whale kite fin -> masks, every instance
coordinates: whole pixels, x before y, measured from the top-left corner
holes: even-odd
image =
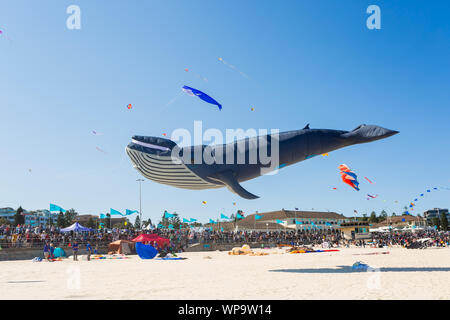
[[[227,171],[216,174],[217,178],[226,185],[229,190],[237,194],[243,198],[248,199],[250,200],[259,198],[259,197],[249,192],[242,187],[233,175],[231,171]]]
[[[310,129],[309,124],[310,126],[309,122],[303,129],[304,130],[309,130]]]

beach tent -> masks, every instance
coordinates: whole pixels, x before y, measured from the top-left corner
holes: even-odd
[[[137,237],[133,239],[132,240],[132,241],[137,242],[156,242],[159,248],[160,247],[164,247],[169,245],[170,244],[170,240],[165,238],[163,238],[155,234],[142,234]],[[136,251],[137,249],[137,243],[136,245]]]
[[[95,230],[85,227],[84,227],[77,222],[76,222],[70,226],[66,228],[61,229],[60,231],[63,232],[68,232],[72,231],[76,232],[85,231],[93,231]]]
[[[58,247],[56,249],[55,247],[53,254],[55,258],[66,257],[66,253],[65,252],[62,248]]]
[[[158,252],[153,246],[149,245],[144,245],[144,244],[140,242],[136,242],[136,251],[140,258],[143,259],[153,259],[158,253]]]
[[[108,254],[125,254],[125,255],[133,253],[135,247],[135,243],[133,241],[125,240],[118,240],[113,242],[108,245]]]

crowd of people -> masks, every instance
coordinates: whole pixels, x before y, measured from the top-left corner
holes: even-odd
[[[116,229],[105,229],[92,232],[62,232],[56,227],[41,227],[0,225],[0,248],[34,248],[48,246],[70,247],[75,243],[81,247],[86,246],[89,242],[95,248],[104,247],[115,240],[131,240],[143,233],[154,233],[171,241],[167,249],[176,252],[184,251],[188,247],[195,244],[203,244],[207,246],[225,244],[231,244],[236,245],[250,243],[258,243],[262,246],[295,245],[319,246],[325,244],[330,247],[370,246],[374,247],[395,246],[407,247],[420,239],[429,238],[426,246],[450,247],[450,232],[439,232],[434,230],[410,232],[400,232],[372,233],[372,240],[349,240],[344,238],[343,233],[338,230],[318,230],[312,231],[308,230],[286,231],[213,231],[209,229],[201,228],[176,230],[158,229],[147,231]]]

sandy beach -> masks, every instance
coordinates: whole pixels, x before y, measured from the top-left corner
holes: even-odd
[[[142,260],[137,256],[129,256],[131,259],[113,260],[72,261],[67,259],[59,262],[6,261],[0,263],[0,299],[185,299],[300,299],[450,299],[450,248],[431,248],[424,250],[409,250],[401,248],[380,249],[366,248],[343,248],[340,252],[295,254],[286,254],[282,249],[266,249],[256,250],[271,253],[265,256],[231,256],[226,252],[196,252],[179,254],[189,259],[174,261],[152,260]],[[360,272],[352,271],[351,267],[355,261],[361,261],[372,267],[368,272]],[[387,252],[391,253],[364,255],[359,254]]]

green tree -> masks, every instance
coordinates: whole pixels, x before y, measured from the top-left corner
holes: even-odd
[[[25,223],[25,218],[23,214],[24,210],[23,209],[20,205],[19,208],[17,210],[15,215],[14,216],[14,223],[17,227],[17,225],[21,225]]]
[[[66,226],[68,226],[73,225],[75,217],[79,214],[73,208],[66,211],[64,216],[65,218]]]
[[[379,216],[378,222],[380,222],[386,220],[388,215],[386,211],[384,210],[383,209],[381,213],[380,214],[380,218]]]
[[[57,222],[57,226],[61,228],[67,227],[66,222],[64,215],[62,211],[60,211],[59,215],[58,213]]]
[[[396,213],[394,211],[391,216],[394,217],[396,216]]]
[[[103,223],[104,223],[106,228],[111,228],[111,217],[110,213],[107,213]]]
[[[363,218],[362,216],[361,221],[367,222],[368,221],[367,214],[363,214]]]
[[[96,224],[93,218],[91,217],[90,216],[87,223],[87,227],[93,229],[97,228],[96,227]]]
[[[446,231],[448,230],[448,220],[446,215],[445,212],[441,212],[440,215],[440,219],[439,223],[440,221],[441,230]]]
[[[374,210],[373,212],[372,210],[369,220],[370,223],[377,223],[378,221],[378,219]]]
[[[141,221],[139,215],[137,215],[135,219],[134,227],[137,229],[140,229],[141,227]]]

